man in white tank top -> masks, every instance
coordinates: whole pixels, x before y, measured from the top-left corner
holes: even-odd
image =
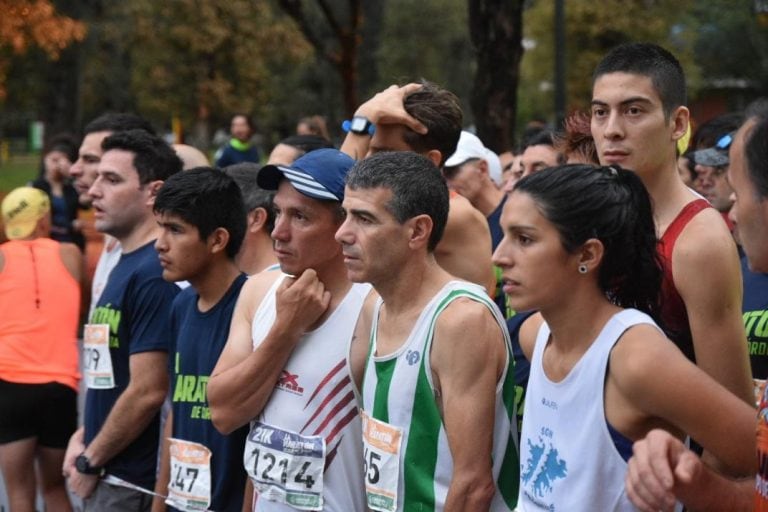
[[[312,151],[289,166],[265,166],[258,174],[258,185],[267,190],[277,190],[274,200],[276,215],[273,233],[274,249],[283,273],[268,271],[252,276],[243,288],[234,313],[228,341],[208,383],[208,397],[214,425],[224,434],[251,422],[243,460],[255,490],[254,511],[322,510],[343,512],[364,510],[364,484],[360,469],[362,456],[361,423],[357,406],[357,381],[361,378],[366,344],[356,344],[362,351],[349,350],[369,285],[351,283],[347,278],[340,245],[333,238],[344,217],[339,203],[343,197],[345,176],[355,161],[334,148]]]
[[[426,158],[411,152],[378,153],[358,163],[348,175],[343,206],[348,216],[335,236],[342,245],[349,278],[355,282],[370,282],[381,297],[373,311],[368,354],[362,388],[364,461],[367,507],[378,511],[415,510],[511,511],[515,506],[520,464],[517,454],[511,350],[503,317],[482,287],[454,278],[438,265],[433,254],[446,223],[449,202],[447,186],[438,169]]]

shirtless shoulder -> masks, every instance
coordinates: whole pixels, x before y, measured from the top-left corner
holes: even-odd
[[[490,232],[486,220],[481,213],[477,210],[464,198],[460,196],[451,197],[448,219],[444,234],[435,251],[435,255],[439,264],[447,271],[455,276],[480,285],[492,291],[495,283],[491,258],[492,252]]]

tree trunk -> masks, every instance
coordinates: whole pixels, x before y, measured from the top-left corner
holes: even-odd
[[[349,0],[349,26],[341,30],[337,35],[341,49],[341,57],[338,67],[343,85],[345,115],[351,117],[358,105],[359,101],[358,91],[359,87],[359,66],[358,57],[359,49],[362,38],[360,31],[362,16],[360,0]]]
[[[294,19],[305,38],[315,49],[317,55],[333,65],[341,78],[344,108],[346,115],[351,116],[359,103],[359,69],[358,54],[362,39],[361,29],[362,21],[362,0],[348,0],[348,24],[344,25],[338,21],[342,14],[341,10],[334,12],[331,5],[325,0],[316,0],[319,9],[338,44],[338,50],[333,49],[327,40],[320,37],[307,17],[303,8],[302,0],[280,0],[279,4],[285,13]]]
[[[360,44],[358,56],[359,72],[358,93],[362,93],[363,97],[372,96],[377,90],[379,75],[378,55],[381,44],[381,37],[383,25],[384,9],[385,0],[366,0],[362,4],[362,25],[360,31],[365,35]]]
[[[522,13],[524,0],[468,0],[470,33],[476,54],[477,68],[470,102],[477,127],[477,134],[487,147],[499,153],[509,150],[512,146],[515,132],[515,123],[517,86],[519,77],[519,66],[523,53],[522,42]]]

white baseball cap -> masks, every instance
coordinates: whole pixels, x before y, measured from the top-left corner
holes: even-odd
[[[496,153],[485,147],[479,138],[475,135],[467,131],[462,131],[457,146],[456,150],[446,161],[444,167],[452,167],[459,166],[471,159],[481,159],[487,162],[490,177],[499,187],[502,183],[502,172],[500,159]]]

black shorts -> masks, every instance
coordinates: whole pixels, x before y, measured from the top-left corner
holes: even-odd
[[[77,394],[71,387],[55,382],[40,384],[26,384],[9,382],[0,379],[0,444],[36,437],[39,445],[51,448],[66,448],[70,437],[77,428]]]

